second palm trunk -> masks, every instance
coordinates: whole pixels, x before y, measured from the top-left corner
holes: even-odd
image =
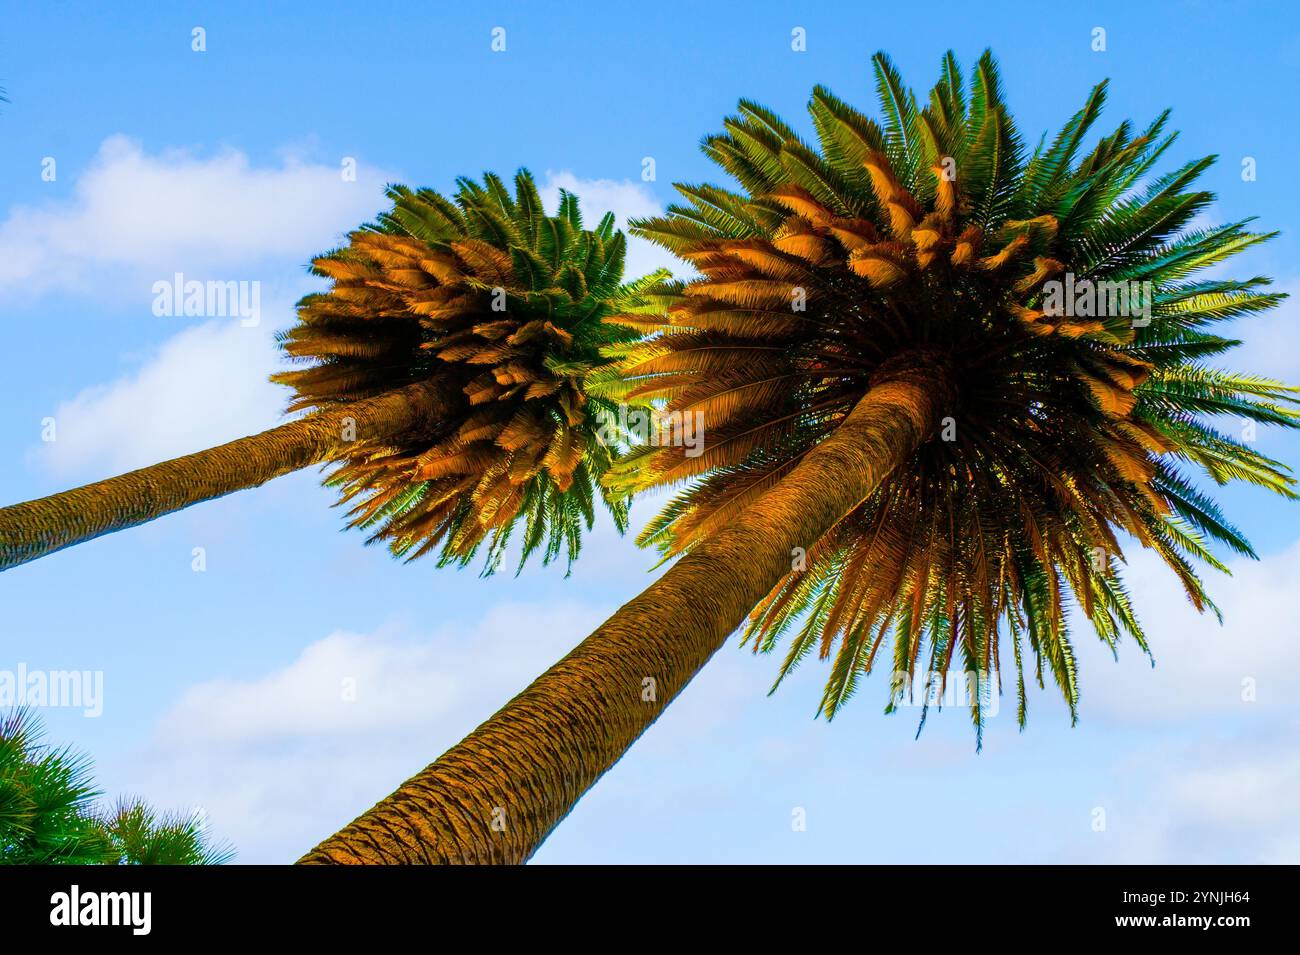
[[[315,413],[261,433],[104,480],[28,502],[0,508],[0,571],[104,534],[135,526],[191,505],[265,483],[273,478],[331,459],[355,441],[394,436],[434,423],[445,412],[448,399],[443,385],[421,381],[387,393]]]
[[[818,446],[778,485],[724,531],[700,544],[468,737],[300,861],[304,863],[520,863],[526,861],[581,797],[621,756],[720,647],[762,597],[792,568],[792,548],[807,547],[868,496],[933,433],[950,399],[947,374],[938,367],[916,363],[880,377],[836,431]]]

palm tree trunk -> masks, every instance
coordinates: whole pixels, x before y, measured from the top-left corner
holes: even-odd
[[[523,863],[591,786],[622,756],[792,566],[792,547],[807,547],[864,499],[933,432],[950,401],[947,373],[937,367],[919,362],[882,375],[838,429],[738,520],[694,549],[480,727],[392,794],[302,858],[301,863]]]
[[[353,441],[381,435],[394,435],[428,426],[445,414],[448,399],[436,382],[419,382],[378,396],[318,412],[255,435],[36,500],[0,508],[0,571],[104,534],[141,524],[188,506],[262,484],[274,478],[329,459]]]

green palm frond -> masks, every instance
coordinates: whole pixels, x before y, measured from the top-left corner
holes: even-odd
[[[100,815],[95,805],[101,794],[92,782],[90,758],[66,748],[55,748],[44,742],[41,727],[29,710],[15,709],[0,717],[0,864],[44,865],[49,864],[222,864],[234,856],[231,848],[214,842],[196,818],[160,817],[141,801],[123,803],[116,811]]]

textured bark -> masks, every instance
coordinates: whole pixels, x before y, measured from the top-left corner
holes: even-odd
[[[372,398],[313,414],[249,437],[36,500],[0,508],[0,571],[99,536],[146,522],[188,506],[261,484],[287,473],[328,460],[351,443],[344,435],[360,440],[382,435],[388,437],[425,428],[446,412],[447,401],[435,383],[421,382]],[[345,433],[346,418],[355,426]]]
[[[521,863],[526,861],[590,786],[624,754],[792,565],[792,547],[807,547],[869,494],[934,431],[949,402],[947,376],[937,367],[910,367],[882,376],[837,430],[807,455],[791,474],[734,523],[693,550],[480,727],[393,793],[299,861],[313,864],[458,863]]]

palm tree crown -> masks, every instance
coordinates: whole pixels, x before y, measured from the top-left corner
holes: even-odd
[[[392,210],[350,236],[348,246],[315,259],[313,272],[334,281],[329,292],[306,296],[299,305],[299,324],[282,336],[283,349],[312,366],[275,376],[298,392],[290,410],[344,405],[422,379],[437,379],[462,399],[453,414],[440,416],[435,431],[358,443],[331,477],[345,501],[360,500],[349,512],[353,526],[375,528],[371,541],[386,541],[394,553],[413,559],[441,546],[440,563],[467,563],[487,540],[487,570],[497,567],[514,524],[524,519],[523,561],[544,545],[544,563],[565,550],[570,563],[578,552],[583,524],[591,528],[598,489],[620,529],[626,526],[626,496],[601,488],[600,480],[616,452],[600,428],[618,418],[612,403],[585,395],[585,377],[606,368],[636,332],[603,320],[608,314],[650,307],[644,296],[662,275],[621,285],[626,240],[608,213],[594,229],[584,229],[577,197],[562,191],[557,215],[547,215],[530,174],[519,171],[513,197],[499,178],[488,173],[481,184],[461,178],[453,202],[432,190],[391,187]]]
[[[793,630],[781,677],[815,648],[834,659],[820,709],[832,717],[893,634],[892,709],[919,669],[945,680],[956,655],[967,672],[997,673],[1006,635],[1018,676],[1019,718],[1024,723],[1026,659],[1050,671],[1075,716],[1079,686],[1064,613],[1069,595],[1112,648],[1125,632],[1147,646],[1120,577],[1121,531],[1156,551],[1181,581],[1196,608],[1212,607],[1189,558],[1225,569],[1206,547],[1210,538],[1248,555],[1251,547],[1182,469],[1200,468],[1218,483],[1239,478],[1294,497],[1288,470],[1212,425],[1216,414],[1294,426],[1294,388],[1204,364],[1239,343],[1212,331],[1219,322],[1276,305],[1267,280],[1196,280],[1192,275],[1270,236],[1247,231],[1248,221],[1194,230],[1189,224],[1214,198],[1191,187],[1213,156],[1152,179],[1149,173],[1176,137],[1164,132],[1167,112],[1138,134],[1126,122],[1082,152],[1107,93],[1103,82],[1054,139],[1027,156],[1002,99],[996,65],[986,52],[973,72],[968,95],[951,53],[923,109],[882,53],[874,61],[884,128],[819,86],[809,104],[818,144],[810,146],[772,112],[747,101],[703,147],[742,187],[678,186],[688,202],[632,227],[695,265],[702,277],[680,285],[665,317],[630,321],[652,335],[624,362],[625,394],[664,401],[667,412],[704,415],[707,450],[695,458],[670,445],[638,448],[611,472],[607,482],[622,491],[690,482],[641,535],[669,556],[690,550],[771,489],[838,426],[872,385],[901,362],[943,367],[957,396],[949,419],[909,459],[825,536],[807,542],[806,567],[797,566],[752,613],[746,638],[765,651]],[[1132,310],[1058,307],[1053,284],[1133,289]],[[970,704],[977,729],[984,719],[978,692]]]

